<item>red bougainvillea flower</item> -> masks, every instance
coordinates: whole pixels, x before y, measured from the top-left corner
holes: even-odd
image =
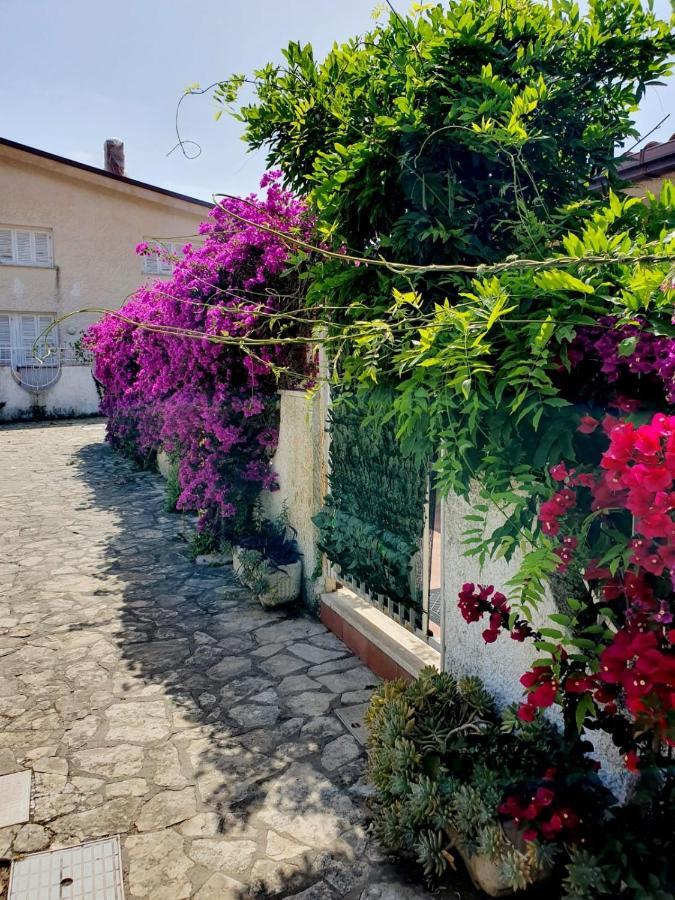
[[[482,631],[483,640],[487,643],[495,643],[502,630],[509,629],[512,640],[521,641],[534,633],[528,623],[520,619],[510,624],[510,615],[511,611],[507,598],[503,593],[495,591],[492,585],[484,586],[466,582],[458,595],[458,607],[462,616],[467,623],[478,622],[485,614],[489,614],[489,627]]]
[[[584,415],[581,419],[577,430],[584,434],[591,434],[596,430],[600,423],[597,419],[589,415]]]
[[[536,708],[525,703],[521,703],[518,708],[517,713],[519,719],[524,722],[533,722],[537,715],[537,710]]]
[[[564,462],[561,462],[554,466],[550,470],[550,474],[553,479],[560,482],[564,481],[570,474]]]
[[[555,701],[558,690],[558,684],[550,667],[546,666],[539,666],[525,673],[520,679],[521,684],[528,690],[527,703],[530,707],[541,708],[550,707]]]
[[[640,758],[636,751],[630,750],[624,757],[624,763],[628,772],[637,773],[640,771]]]
[[[563,684],[563,689],[566,693],[579,694],[584,694],[593,691],[597,684],[596,678],[591,675],[577,674],[571,673],[565,680]]]
[[[517,827],[523,827],[522,838],[527,841],[541,840],[550,841],[570,838],[580,825],[580,818],[569,806],[556,804],[557,794],[552,788],[541,785],[533,793],[524,790],[507,796],[497,809],[500,815],[507,819],[511,819]]]

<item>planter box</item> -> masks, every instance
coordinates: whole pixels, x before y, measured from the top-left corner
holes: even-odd
[[[302,583],[302,560],[294,563],[278,567],[272,567],[268,564],[264,577],[266,584],[264,590],[257,595],[261,605],[265,608],[272,608],[289,604],[297,600],[300,594]],[[232,557],[233,567],[233,572],[243,586],[252,588],[247,582],[241,558],[242,554],[248,552],[242,547],[233,547]]]
[[[221,566],[233,564],[233,555],[231,550],[228,551],[214,552],[197,556],[194,561],[196,565],[209,566]]]

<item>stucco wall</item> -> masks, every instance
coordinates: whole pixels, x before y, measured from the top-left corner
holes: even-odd
[[[9,367],[3,366],[0,370],[0,401],[6,404],[0,411],[0,421],[9,421],[30,416],[33,405],[37,403],[48,416],[92,415],[98,411],[99,399],[89,366],[68,366],[62,368],[57,382],[36,397],[18,384],[14,378]]]
[[[520,677],[529,666],[536,653],[529,642],[518,643],[503,632],[494,644],[486,645],[482,638],[481,623],[468,624],[463,620],[457,607],[457,596],[464,582],[470,582],[494,585],[495,589],[508,593],[505,582],[517,572],[520,560],[519,554],[508,563],[503,560],[487,561],[481,571],[477,559],[463,555],[466,548],[462,545],[462,534],[469,526],[464,520],[464,516],[472,513],[471,504],[456,495],[450,495],[445,501],[444,517],[443,560],[445,602],[445,662],[448,669],[456,673],[478,675],[501,703],[507,704],[519,699],[521,695]],[[547,614],[555,612],[553,600],[548,597],[541,607],[535,625],[542,624]],[[489,528],[499,527],[501,517],[496,508],[490,517]],[[475,503],[481,502],[476,495]]]
[[[278,446],[273,462],[273,467],[278,476],[279,490],[265,495],[264,501],[267,514],[273,517],[278,514],[286,503],[291,524],[298,530],[297,541],[303,556],[303,588],[304,598],[308,605],[313,605],[322,588],[322,581],[312,577],[320,560],[316,545],[316,530],[311,518],[319,511],[325,491],[324,446],[325,433],[323,425],[322,405],[320,393],[312,396],[300,391],[280,391],[280,429]]]
[[[135,245],[147,238],[174,238],[181,244],[197,233],[199,223],[209,217],[207,207],[134,186],[0,145],[0,225],[52,229],[54,265],[52,269],[9,265],[0,266],[0,311],[29,311],[51,313],[58,317],[84,307],[92,306],[114,309],[145,279],[142,258],[135,254]],[[75,341],[83,328],[99,316],[84,313],[60,326],[59,342],[64,345]]]
[[[481,635],[486,626],[479,623],[465,623],[457,606],[457,596],[464,582],[494,585],[495,589],[508,593],[505,582],[517,571],[521,558],[518,553],[508,564],[503,560],[487,561],[481,570],[476,558],[463,556],[462,534],[468,526],[463,517],[472,512],[472,505],[456,495],[450,495],[444,502],[443,518],[444,526],[443,544],[444,648],[444,668],[457,675],[478,675],[501,707],[519,701],[524,693],[519,680],[538,653],[530,641],[516,642],[503,632],[493,644],[486,644]],[[599,734],[592,739],[602,766],[601,776],[612,790],[620,797],[624,797],[628,782],[625,769],[618,753],[607,735]],[[535,628],[544,625],[547,615],[557,610],[551,596],[544,599],[533,621]],[[497,528],[503,518],[495,507],[490,517],[489,528]],[[550,718],[560,726],[561,720],[556,706],[550,712]]]
[[[647,192],[651,192],[658,197],[665,181],[675,181],[675,169],[658,176],[649,178],[645,178],[627,186],[624,191],[631,196],[641,197],[645,197]]]

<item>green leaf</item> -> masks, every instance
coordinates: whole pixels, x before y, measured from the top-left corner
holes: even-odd
[[[535,282],[538,287],[547,291],[573,291],[588,294],[595,293],[595,289],[567,271],[560,269],[550,269],[538,273],[535,277]]]
[[[635,351],[638,340],[638,336],[632,336],[622,340],[618,346],[618,352],[621,357],[630,357]]]

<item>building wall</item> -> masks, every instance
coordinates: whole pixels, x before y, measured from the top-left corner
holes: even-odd
[[[144,239],[176,239],[179,246],[198,233],[198,225],[208,217],[207,207],[114,180],[8,147],[0,145],[0,225],[51,229],[54,267],[50,268],[9,265],[0,265],[0,312],[30,312],[51,314],[57,318],[87,307],[115,309],[146,280],[158,277],[143,275],[143,258],[134,253],[136,245]],[[61,346],[72,345],[88,325],[100,317],[99,312],[77,313],[59,325],[57,340]],[[56,393],[63,392],[73,381],[64,368]],[[2,378],[0,390],[7,387],[7,378]],[[8,398],[0,395],[0,402]]]
[[[53,313],[59,316],[92,306],[114,309],[148,277],[143,275],[143,259],[135,253],[135,245],[146,238],[177,238],[181,244],[197,234],[199,224],[209,215],[206,207],[113,180],[9,148],[0,146],[0,224],[52,229],[54,268],[48,269],[8,265],[0,267],[0,309],[14,311],[22,310]],[[100,317],[96,314],[83,314],[63,325],[61,340],[74,339],[71,328],[80,329]]]
[[[0,422],[31,418],[34,414],[34,405],[38,406],[46,415],[55,417],[92,415],[97,413],[99,404],[98,394],[89,366],[80,365],[63,367],[57,381],[53,386],[37,395],[31,394],[18,384],[9,366],[0,366],[0,402],[5,404],[0,410]]]
[[[644,197],[649,192],[658,196],[665,181],[671,181],[675,182],[675,167],[672,170],[659,176],[642,179],[626,187],[625,192],[631,196]]]

